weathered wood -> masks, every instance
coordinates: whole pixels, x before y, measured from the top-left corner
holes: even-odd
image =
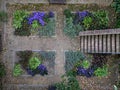
[[[120,36],[119,32],[118,34],[116,30],[120,31],[120,29],[115,29],[115,32],[111,31],[113,32],[113,35],[110,31],[108,34],[106,34],[101,31],[97,31],[101,33],[100,34],[96,33],[98,34],[93,33],[93,36],[91,33],[87,34],[88,33],[82,32],[85,34],[80,35],[81,38],[82,36],[82,38],[80,46],[82,52],[91,53],[106,53],[119,54],[120,52]],[[87,31],[89,32],[94,32],[92,31]],[[103,31],[105,31],[104,29]]]
[[[119,49],[120,49],[120,45],[119,40],[120,40],[119,35],[120,34],[116,35],[116,51],[117,53],[120,52]]]
[[[97,30],[89,31],[79,32],[79,36],[83,36],[94,35],[103,35],[116,34],[120,34],[120,29],[107,29],[105,30]]]

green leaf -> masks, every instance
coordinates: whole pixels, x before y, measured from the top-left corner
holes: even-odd
[[[34,56],[32,57],[31,57],[29,61],[29,65],[30,69],[34,70],[41,64],[41,60],[38,60],[40,59]]]
[[[21,68],[21,65],[20,64],[16,64],[14,67],[13,74],[14,76],[18,76],[22,75],[23,71]]]

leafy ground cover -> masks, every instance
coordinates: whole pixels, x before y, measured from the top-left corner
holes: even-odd
[[[51,73],[54,73],[54,64],[55,56],[55,52],[47,52],[43,51],[39,52],[25,51],[19,51],[21,52],[17,52],[17,56],[21,59],[17,62],[16,63],[14,67],[13,74],[15,76],[19,76],[25,73],[26,71],[29,75],[36,76],[34,75],[39,74],[43,76]],[[47,65],[45,64],[46,62],[47,64]],[[51,71],[48,71],[49,70]]]

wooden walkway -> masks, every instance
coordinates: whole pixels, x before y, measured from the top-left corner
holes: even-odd
[[[101,30],[89,31],[81,32],[79,33],[80,39],[80,46],[81,52],[88,53],[101,53],[116,54],[120,54],[120,29],[110,29],[108,30]]]

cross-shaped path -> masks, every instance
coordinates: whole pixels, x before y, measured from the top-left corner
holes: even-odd
[[[11,71],[7,73],[10,74],[9,79],[11,75],[11,78],[11,79],[6,81],[8,81],[8,83],[15,83],[13,82],[20,84],[24,84],[22,83],[29,84],[46,84],[46,85],[52,82],[54,82],[58,80],[58,76],[60,76],[64,74],[65,72],[64,66],[65,64],[65,58],[64,60],[65,54],[63,53],[67,50],[78,50],[80,46],[79,45],[79,38],[77,37],[73,39],[70,38],[64,35],[63,31],[64,25],[64,17],[63,12],[66,7],[65,5],[50,5],[49,7],[43,6],[43,8],[41,10],[49,11],[52,10],[55,12],[56,12],[56,33],[55,37],[47,38],[49,37],[42,37],[40,38],[37,36],[22,37],[16,36],[13,35],[14,31],[14,28],[12,26],[12,11],[8,9],[9,14],[10,13],[9,17],[9,21],[5,27],[4,34],[4,46],[5,48],[4,59],[6,63],[7,61],[6,66],[8,63],[8,67],[10,70]],[[28,77],[29,78],[22,77],[16,78],[14,78],[11,74],[13,69],[14,57],[15,51],[23,51],[25,50],[31,50],[52,51],[56,51],[55,66],[55,75],[52,75],[54,76],[50,78],[46,77],[33,77],[32,79]],[[42,80],[43,82],[40,81]],[[22,79],[24,78],[24,80]]]

